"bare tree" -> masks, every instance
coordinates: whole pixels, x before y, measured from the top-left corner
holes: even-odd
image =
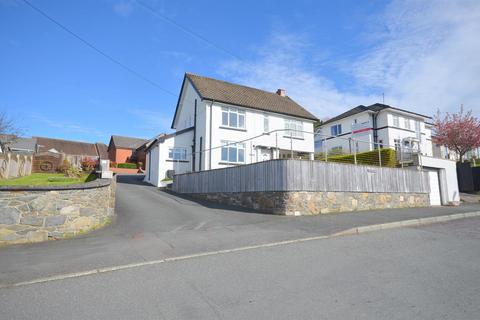
[[[0,111],[0,151],[5,152],[9,144],[15,140],[21,133],[20,129],[16,125],[14,119],[8,116],[5,111]]]

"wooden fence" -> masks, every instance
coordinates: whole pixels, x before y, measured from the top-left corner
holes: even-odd
[[[235,167],[175,175],[173,185],[173,191],[181,193],[253,192],[262,191],[326,191],[349,192],[382,192],[405,193],[428,193],[430,188],[427,174],[423,172],[414,170],[334,163],[330,163],[319,161],[291,160],[271,160],[267,161]]]
[[[32,155],[27,153],[9,153],[0,153],[0,178],[3,179],[19,177],[23,176],[30,175],[32,171]]]

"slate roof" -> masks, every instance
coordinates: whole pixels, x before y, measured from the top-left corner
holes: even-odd
[[[189,80],[202,99],[210,100],[254,109],[293,116],[317,121],[318,118],[287,96],[281,96],[276,93],[236,84],[207,77],[186,73],[185,78]],[[174,121],[177,112],[175,112]]]
[[[15,140],[10,144],[9,148],[14,151],[20,151],[35,152],[36,150],[37,140],[34,138],[19,138]]]
[[[112,141],[116,148],[131,149],[136,149],[149,140],[139,138],[122,136],[114,135],[111,136],[111,141]]]
[[[70,155],[77,155],[90,156],[94,157],[98,156],[97,151],[95,144],[90,143],[58,139],[42,137],[32,137],[36,139],[37,143],[38,152],[46,152],[54,148],[56,151]]]
[[[108,152],[108,147],[106,144],[99,142],[95,143],[95,145],[97,150],[98,156],[99,154],[100,159],[109,159]]]
[[[323,125],[337,121],[362,112],[367,111],[377,112],[386,109],[390,109],[404,112],[409,113],[426,118],[431,119],[431,117],[406,110],[394,107],[384,104],[377,103],[369,106],[360,105],[345,112],[326,121],[321,124]]]

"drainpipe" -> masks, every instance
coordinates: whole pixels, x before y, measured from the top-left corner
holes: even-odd
[[[212,108],[214,101],[215,100],[212,100],[210,106],[210,122],[209,127],[210,125],[209,140],[209,170],[211,170],[211,163],[212,159],[211,155],[212,145]]]

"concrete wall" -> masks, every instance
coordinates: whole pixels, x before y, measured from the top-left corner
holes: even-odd
[[[115,180],[105,179],[98,179],[91,182],[79,185],[25,187],[27,186],[0,186],[0,245],[5,244],[45,241],[51,239],[64,238],[77,235],[105,225],[114,216],[115,194]]]
[[[426,169],[434,169],[439,172],[440,186],[441,196],[443,205],[452,204],[458,204],[460,201],[460,196],[457,177],[456,165],[455,161],[445,159],[441,159],[425,156],[421,156],[418,161],[420,165]]]
[[[32,171],[33,158],[31,154],[13,153],[8,153],[0,154],[0,178],[3,179],[19,177],[23,176],[30,175]]]

